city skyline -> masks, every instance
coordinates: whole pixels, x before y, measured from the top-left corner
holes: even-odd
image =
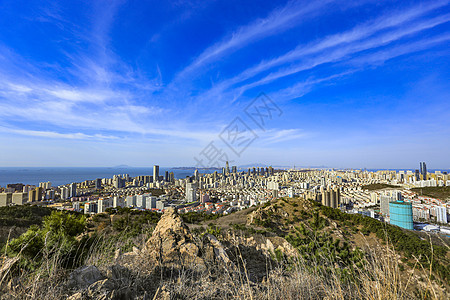
[[[86,2],[80,5],[60,2],[41,3],[6,1],[0,4],[0,137],[4,142],[0,151],[0,167],[56,167],[89,166],[102,167],[123,164],[134,166],[196,166],[195,158],[213,141],[227,154],[231,166],[270,162],[273,166],[324,166],[332,168],[417,169],[419,161],[426,161],[428,169],[450,169],[448,158],[450,127],[449,51],[450,47],[450,1],[379,2],[366,0],[349,3],[345,1],[250,1],[244,5],[238,2],[189,2],[136,4],[125,1]],[[238,154],[222,138],[221,134],[236,118],[241,118],[256,138]],[[244,112],[261,91],[278,106],[279,114],[260,127]]]

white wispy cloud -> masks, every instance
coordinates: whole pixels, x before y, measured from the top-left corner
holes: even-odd
[[[78,132],[74,133],[63,133],[52,131],[43,131],[33,130],[19,129],[4,127],[0,126],[0,132],[16,134],[28,136],[47,138],[56,139],[68,139],[91,140],[93,139],[98,140],[103,140],[118,139],[118,137],[109,135],[98,134],[90,135],[83,133]]]
[[[262,143],[267,144],[274,144],[289,141],[302,139],[307,137],[311,135],[308,133],[300,129],[272,129],[260,134],[260,136],[262,139]]]
[[[436,1],[428,5],[418,5],[407,10],[395,13],[391,12],[385,15],[361,25],[359,25],[346,32],[335,34],[305,45],[301,44],[294,49],[274,59],[264,61],[253,67],[246,69],[237,76],[226,81],[225,86],[229,86],[244,81],[272,68],[301,59],[308,55],[319,53],[328,49],[344,46],[352,43],[361,41],[375,34],[387,29],[394,28],[424,15],[443,6],[447,5],[450,1]],[[430,28],[448,21],[448,14],[427,22],[420,24],[412,29],[406,28],[404,33],[397,33],[397,39],[405,35],[415,32]],[[375,47],[378,43],[373,43],[365,48]],[[386,38],[382,38],[377,41],[387,43]],[[390,42],[396,38],[390,38]]]
[[[249,24],[240,27],[228,36],[204,50],[199,56],[195,58],[193,62],[177,75],[183,79],[188,74],[212,61],[216,60],[226,55],[246,46],[255,41],[277,34],[279,34],[287,29],[291,28],[304,21],[326,11],[327,6],[332,3],[342,1],[328,0],[312,1],[307,4],[297,1],[290,1],[283,7],[272,11],[267,17],[256,20]],[[355,6],[363,4],[364,0],[357,3],[341,3],[342,7],[349,6]]]
[[[336,62],[348,58],[356,53],[371,49],[375,49],[386,45],[415,33],[446,23],[450,21],[450,14],[449,14],[421,22],[407,28],[397,30],[357,43],[349,44],[351,45],[336,48],[332,51],[326,53],[322,53],[315,57],[309,59],[304,62],[273,72],[263,78],[243,86],[240,88],[246,90],[258,86],[269,83],[275,80],[298,73],[303,71],[310,70],[320,65],[327,63]],[[421,41],[426,45],[426,38]]]
[[[335,34],[305,45],[299,45],[294,49],[276,58],[261,62],[257,65],[249,68],[231,78],[223,80],[204,93],[201,97],[207,99],[213,99],[229,91],[229,99],[236,99],[247,90],[299,72],[310,70],[320,65],[340,61],[359,52],[378,48],[425,30],[432,28],[450,21],[450,15],[446,14],[425,20],[415,20],[418,18],[449,3],[449,1],[437,1],[427,5],[419,5],[402,12],[392,12],[361,25],[357,26],[346,32]],[[250,79],[278,66],[287,66],[272,72],[259,79],[252,81]],[[246,84],[239,86],[242,82],[247,82]]]

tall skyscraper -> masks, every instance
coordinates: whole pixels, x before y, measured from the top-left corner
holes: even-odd
[[[97,189],[101,189],[101,179],[99,178],[98,177],[95,181],[95,188]]]
[[[113,182],[113,186],[116,188],[121,188],[125,187],[125,179],[121,178],[120,176],[114,175]]]
[[[168,182],[169,182],[169,172],[167,171],[165,171],[165,181]]]
[[[427,180],[427,170],[426,163],[424,162],[420,162],[420,173],[422,174],[422,178],[423,180]]]
[[[70,199],[72,197],[76,197],[77,195],[77,184],[75,183],[71,183],[69,187],[69,195]],[[38,197],[39,199],[39,196]]]
[[[227,162],[226,160],[226,174],[230,173],[229,164],[228,160]]]
[[[416,169],[415,172],[415,177],[416,181],[420,181],[420,173],[418,169]]]
[[[196,192],[197,194],[197,184],[195,183],[186,183],[186,190],[185,188],[186,200],[188,202],[195,202],[197,199]]]
[[[159,180],[159,167],[158,165],[154,165],[153,170],[153,180],[154,182],[158,182]]]

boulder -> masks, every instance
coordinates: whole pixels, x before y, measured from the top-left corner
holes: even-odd
[[[97,267],[93,266],[83,266],[73,271],[69,276],[68,283],[69,288],[84,289],[94,283],[105,278],[98,269]]]

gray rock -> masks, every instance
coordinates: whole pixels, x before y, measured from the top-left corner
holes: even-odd
[[[68,283],[69,288],[84,289],[96,282],[105,278],[98,269],[97,267],[93,266],[83,266],[73,271],[69,276]]]

